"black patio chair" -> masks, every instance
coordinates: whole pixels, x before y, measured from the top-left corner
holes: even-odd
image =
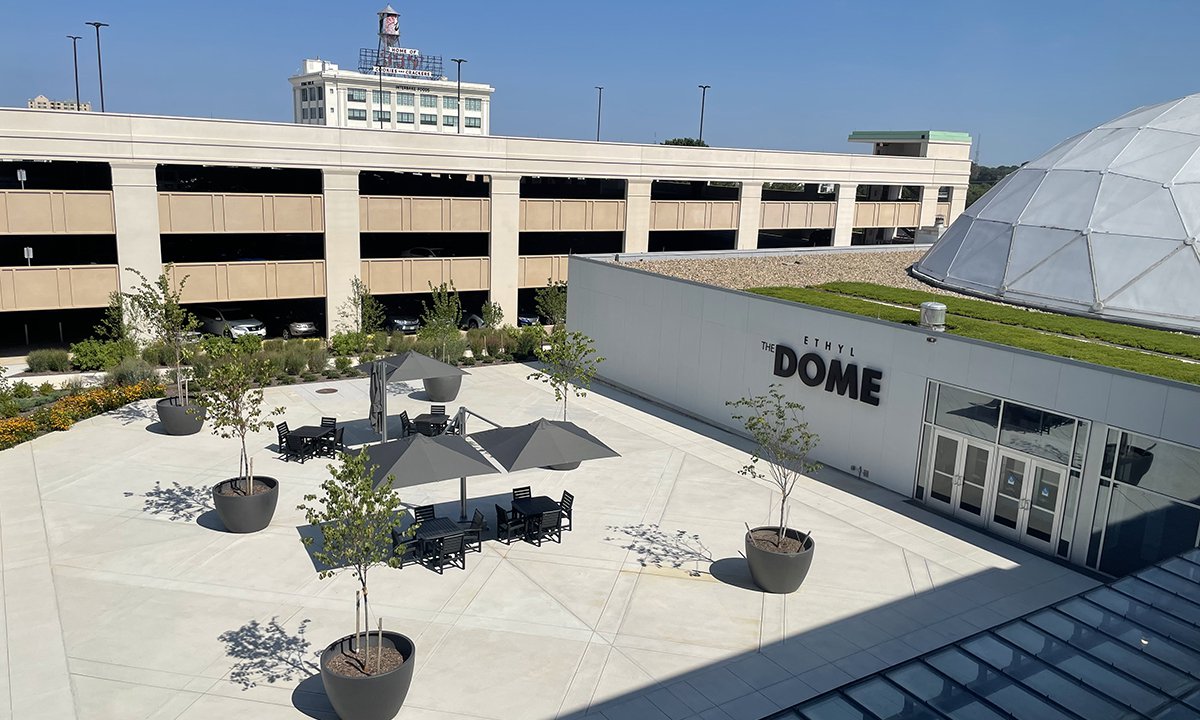
[[[398,567],[402,569],[407,564],[414,562],[420,562],[421,558],[421,543],[417,539],[405,537],[405,533],[398,528],[396,528],[391,531],[393,548],[393,552],[399,559]]]
[[[279,453],[285,461],[294,459],[300,461],[302,465],[311,452],[311,448],[304,438],[293,437],[286,422],[277,423]]]
[[[335,457],[338,452],[346,450],[344,442],[344,427],[338,427],[332,434],[324,436],[320,441],[320,445],[318,449],[318,454],[327,457]]]
[[[336,418],[334,417],[323,416],[319,425],[323,428],[331,428],[336,427]]]
[[[482,552],[482,536],[486,528],[485,516],[479,508],[475,509],[472,521],[464,527],[464,532],[465,538],[464,542],[466,552]]]
[[[561,510],[550,510],[530,519],[527,537],[529,541],[540,547],[543,540],[552,539],[556,542],[561,543]]]
[[[407,437],[415,434],[415,430],[406,410],[400,414],[401,428],[401,437]]]
[[[525,529],[525,525],[524,521],[497,504],[495,505],[497,528],[497,539],[507,544],[511,543],[514,537],[518,537],[524,534]]]
[[[464,542],[464,534],[459,533],[440,538],[427,544],[424,554],[424,564],[442,574],[444,567],[448,564],[466,569],[466,554]]]
[[[461,435],[461,429],[456,417],[448,421],[443,434],[454,435]]]
[[[524,486],[522,487],[513,488],[512,493],[513,500],[526,499],[531,497],[531,486]]]
[[[446,405],[431,405],[431,414],[436,415],[446,415]]]
[[[572,528],[572,512],[574,496],[569,492],[564,490],[562,494],[562,498],[559,504],[564,522],[562,524],[562,531],[570,531]]]
[[[414,515],[416,522],[423,522],[431,520],[435,517],[435,506],[431,505],[424,506],[419,506],[414,509]]]

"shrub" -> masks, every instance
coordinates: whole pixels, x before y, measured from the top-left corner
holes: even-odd
[[[108,372],[105,381],[106,385],[133,385],[143,382],[148,382],[156,376],[153,367],[143,359],[131,357],[123,359]]]
[[[476,357],[483,355],[486,349],[486,340],[488,331],[481,329],[471,329],[466,332],[466,343]]]
[[[463,357],[459,360],[459,364],[466,366],[472,366],[476,364],[476,359],[473,357]]]
[[[330,345],[334,354],[340,356],[346,356],[358,354],[363,351],[366,343],[366,336],[364,333],[352,332],[335,333],[330,339]]]
[[[506,333],[501,330],[488,330],[485,336],[485,348],[489,356],[497,357],[503,353],[506,346]]]
[[[30,352],[27,358],[27,362],[30,372],[65,372],[71,369],[70,355],[66,350],[58,349],[42,349]]]
[[[245,355],[252,355],[260,351],[262,347],[263,340],[260,336],[251,334],[245,334],[234,339],[233,341],[236,348],[239,353]]]
[[[198,355],[193,356],[191,366],[194,380],[203,381],[209,377],[213,366],[213,359],[207,355]]]
[[[361,354],[360,359],[361,362],[373,362],[376,358],[375,354],[371,352],[365,352]]]
[[[48,395],[53,394],[56,390],[52,384],[48,382],[42,382],[37,388],[37,393],[43,395]]]
[[[29,398],[33,396],[34,390],[30,384],[24,381],[19,381],[12,386],[11,395],[15,398]]]
[[[71,345],[72,361],[75,367],[81,370],[103,370],[114,366],[127,357],[133,357],[138,354],[135,343],[130,340],[118,340],[104,341],[92,338]]]
[[[370,338],[370,346],[372,351],[376,353],[383,353],[387,351],[389,340],[388,335],[384,332],[380,331],[372,334]]]
[[[10,418],[15,417],[21,413],[21,407],[19,401],[9,393],[0,394],[0,418]]]
[[[319,376],[313,372],[304,372],[300,377],[306,382],[312,382],[318,380]]]
[[[338,371],[343,373],[351,367],[352,363],[349,357],[340,356],[334,359],[335,367]]]
[[[32,418],[18,417],[10,417],[5,419],[0,419],[0,449],[8,448],[36,437],[39,432],[38,424]]]
[[[278,352],[283,350],[287,343],[281,339],[271,339],[269,340],[263,340],[261,344],[261,350],[269,352]]]
[[[220,336],[210,335],[204,337],[200,343],[202,350],[214,359],[219,359],[232,355],[235,349],[234,340],[225,336]]]
[[[277,384],[282,385],[289,385],[295,383],[295,378],[290,375],[281,375],[276,378]]]
[[[310,372],[322,372],[328,367],[328,353],[325,348],[318,345],[309,345],[306,347],[307,355],[307,365]]]
[[[160,342],[147,345],[142,351],[141,358],[152,365],[157,366],[169,366],[174,362],[173,350]]]
[[[268,375],[272,375],[277,377],[285,375],[285,352],[264,352],[262,355],[266,363],[266,371]]]
[[[518,333],[516,343],[513,349],[513,355],[519,358],[526,359],[533,357],[536,353],[547,340],[548,336],[544,328],[540,324],[522,327]]]
[[[77,421],[121,407],[131,402],[143,399],[163,395],[163,386],[156,381],[147,380],[130,385],[121,385],[91,389],[64,397],[50,405],[40,409],[32,416],[40,430],[51,431],[67,430]]]
[[[321,374],[327,379],[336,379],[342,376],[342,372],[334,368],[328,368]]]
[[[290,375],[295,375],[300,373],[305,370],[308,364],[308,356],[305,350],[302,346],[290,346],[283,352],[283,363],[284,371]]]

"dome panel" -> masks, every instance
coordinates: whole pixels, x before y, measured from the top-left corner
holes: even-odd
[[[1200,135],[1191,135],[1161,130],[1147,129],[1138,133],[1111,166],[1111,171],[1130,176],[1160,183],[1171,182],[1181,168],[1190,160],[1200,146]]]
[[[1027,163],[1024,167],[1026,169],[1036,169],[1049,170],[1060,159],[1080,142],[1090,134],[1090,131],[1072,137],[1055,146],[1045,153],[1034,160]]]
[[[1076,230],[1063,230],[1034,226],[1019,226],[1014,229],[1005,277],[1005,282],[1010,284],[1023,276],[1040,263],[1044,261],[1080,235]]]
[[[975,220],[966,236],[954,260],[947,271],[947,278],[953,278],[992,292],[998,289],[1002,283],[1012,229],[1010,224],[979,220]]]
[[[1096,129],[1068,152],[1055,164],[1054,169],[1092,170],[1107,167],[1130,143],[1138,133],[1137,129],[1130,128]]]
[[[1200,184],[1187,184],[1185,185],[1174,185],[1170,191],[1183,223],[1186,237],[1196,238],[1200,237]]]
[[[1163,103],[1137,108],[1113,120],[1103,124],[1099,128],[1123,128],[1127,127],[1138,128],[1143,127],[1152,122],[1180,103],[1182,99],[1178,99]]]
[[[1062,300],[1089,306],[1094,303],[1094,294],[1090,272],[1086,271],[1089,265],[1089,254],[1086,239],[1080,235],[1021,277],[1011,282],[1009,288],[1033,296]]]
[[[995,198],[1003,192],[1004,188],[1012,179],[1015,173],[1011,173],[1003,178],[998,182],[982,196],[964,210],[964,214],[973,217],[977,217],[990,203]]]
[[[951,226],[919,262],[919,270],[925,274],[939,280],[945,279],[950,266],[958,252],[965,237],[972,226],[972,219],[964,216],[958,221],[954,222]]]
[[[1158,129],[1196,134],[1200,134],[1200,97],[1194,96],[1188,96],[1151,122],[1149,126]]]
[[[1107,303],[1114,294],[1158,262],[1181,246],[1179,240],[1094,233],[1090,237],[1093,271],[1098,300]]]
[[[1181,246],[1178,250],[1123,291],[1114,296],[1108,304],[1115,308],[1129,309],[1142,313],[1154,313],[1187,319],[1193,324],[1200,323],[1200,315],[1196,314],[1200,308],[1192,293],[1180,292],[1180,288],[1200,288],[1200,262],[1190,246]]]
[[[1095,231],[1138,236],[1151,236],[1171,238],[1182,240],[1186,234],[1169,189],[1162,184],[1127,177],[1111,173],[1104,176],[1091,224]]]
[[[1021,217],[1021,224],[1037,225],[1078,230],[1086,229],[1098,193],[1101,177],[1098,172],[1054,170],[1046,175]]]
[[[1009,175],[1005,179],[1008,186],[1005,192],[996,195],[990,203],[975,215],[980,219],[1013,222],[1019,219],[1030,199],[1038,188],[1046,173],[1040,170],[1023,168]]]

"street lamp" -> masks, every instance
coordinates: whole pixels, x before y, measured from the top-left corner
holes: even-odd
[[[101,113],[105,111],[105,104],[103,78],[101,53],[100,32],[100,28],[109,26],[109,24],[95,21],[84,23],[94,27],[97,41],[97,54],[99,82],[100,106]]]
[[[604,86],[594,86],[598,91],[597,115],[596,132],[596,142],[600,140],[601,117],[602,99]]]
[[[77,42],[82,36],[67,35],[67,37],[72,40],[73,55],[76,104],[75,109],[77,111],[81,110],[79,83],[77,47]]]
[[[699,143],[703,144],[703,137],[704,117],[706,93],[707,89],[710,89],[711,85],[701,85],[697,86],[702,90],[702,96],[698,139]]]
[[[457,120],[458,134],[462,134],[462,120],[463,122],[462,111],[461,84],[461,65],[468,60],[459,58],[451,58],[451,60],[457,64],[457,98],[456,105],[458,117]]]

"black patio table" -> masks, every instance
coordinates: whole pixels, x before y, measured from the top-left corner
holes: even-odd
[[[315,441],[320,439],[335,432],[335,428],[327,426],[301,426],[290,431],[290,435],[304,439],[309,442]]]
[[[534,496],[534,497],[518,499],[512,501],[512,509],[522,516],[527,518],[537,516],[543,513],[555,510],[560,509],[559,502],[550,497],[546,496]]]
[[[434,436],[442,434],[449,422],[450,417],[446,414],[442,414],[424,413],[413,418],[412,422],[417,432],[427,436]]]
[[[453,521],[447,518],[437,517],[420,523],[414,535],[415,539],[422,542],[432,541],[452,535],[464,532],[463,528]]]

